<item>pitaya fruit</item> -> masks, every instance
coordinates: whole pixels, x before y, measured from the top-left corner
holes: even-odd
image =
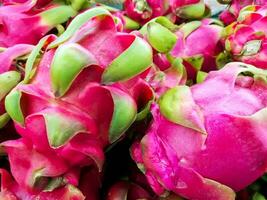
[[[225,28],[225,35],[223,39],[225,46],[226,51],[225,54],[229,54],[233,60],[240,61],[250,64],[254,65],[260,68],[267,69],[266,54],[265,45],[266,47],[266,36],[267,32],[265,26],[266,28],[266,19],[267,19],[266,15],[267,7],[265,6],[262,7],[258,6],[249,6],[243,9],[240,13],[238,21],[231,24]]]
[[[130,17],[131,19],[135,20],[140,23],[143,24],[156,17],[163,15],[165,15],[169,9],[169,4],[168,0],[126,0],[124,3],[124,9],[126,13],[126,15]]]
[[[12,178],[6,170],[2,169],[0,171],[1,178],[1,182],[0,199],[5,200],[29,200],[33,199],[44,200],[86,200],[84,199],[93,200],[98,200],[98,195],[96,198],[97,193],[90,193],[91,188],[88,189],[87,193],[91,195],[86,198],[80,190],[76,187],[70,184],[66,184],[66,185],[60,188],[56,189],[52,191],[48,191],[32,194],[20,187],[16,181]],[[89,170],[88,169],[86,177],[88,178],[86,184],[90,184],[90,180],[95,181],[95,171]],[[97,182],[94,182],[95,185],[98,185]],[[52,184],[50,185],[53,185],[53,181]],[[83,178],[82,176],[81,179]]]
[[[210,12],[209,8],[205,5],[205,1],[203,0],[170,0],[170,5],[172,10],[177,16],[178,17],[182,19],[199,19],[207,16],[211,13]]]
[[[81,165],[76,168],[70,168],[69,164],[56,154],[48,151],[44,154],[36,150],[31,142],[26,139],[19,139],[17,140],[9,141],[2,143],[2,146],[8,154],[12,173],[15,179],[14,181],[3,169],[0,169],[0,175],[2,175],[0,197],[12,194],[14,196],[19,200],[31,199],[56,200],[61,199],[63,200],[68,199],[72,200],[74,199],[81,200],[85,199],[90,200],[99,200],[99,191],[101,183],[99,170],[93,166],[85,168]]]
[[[7,153],[9,157],[10,166],[12,174],[21,190],[23,189],[29,193],[35,194],[39,193],[43,191],[53,191],[54,189],[64,185],[67,183],[76,184],[77,176],[68,177],[70,173],[76,174],[70,171],[72,170],[66,161],[56,154],[48,150],[44,153],[37,151],[33,145],[30,140],[24,139],[18,139],[4,142],[1,145]]]
[[[186,69],[189,79],[195,79],[198,71],[203,71],[207,72],[217,68],[216,61],[216,57],[223,49],[220,43],[221,35],[223,28],[218,20],[212,19],[205,19],[201,21],[194,21],[183,24],[179,28],[163,17],[160,17],[147,23],[140,31],[148,41],[154,50],[154,62],[160,69],[162,68],[165,70],[172,65],[180,62]]]
[[[140,142],[136,142],[132,147],[132,157],[140,168],[145,174],[153,190],[159,195],[165,195],[167,191],[172,191],[186,198],[202,200],[212,199],[221,200],[233,200],[235,196],[234,191],[238,191],[244,188],[261,176],[266,171],[267,157],[267,127],[265,122],[267,117],[267,86],[266,81],[267,71],[243,63],[233,62],[218,71],[210,72],[203,83],[197,84],[191,87],[185,86],[178,86],[171,89],[162,95],[157,104],[154,104],[152,111],[153,119],[150,129]],[[248,73],[250,76],[243,75]]]
[[[0,47],[7,47],[22,43],[27,44],[35,44],[47,33],[58,25],[67,21],[71,17],[78,13],[73,9],[71,5],[62,5],[54,3],[45,7],[41,9],[32,9],[36,4],[36,0],[29,0],[24,3],[12,5],[6,5],[0,7]]]
[[[211,19],[205,19],[201,21],[193,21],[186,24],[182,26],[176,33],[177,37],[177,41],[175,45],[171,51],[170,50],[170,55],[175,58],[183,58],[183,63],[186,68],[189,78],[195,79],[197,72],[201,70],[206,72],[217,69],[216,62],[216,57],[222,50],[220,43],[222,28],[221,24],[217,20]]]
[[[218,0],[219,3],[230,4],[228,9],[223,11],[220,15],[219,17],[222,22],[226,25],[228,25],[235,21],[238,17],[239,13],[241,10],[243,8],[250,5],[266,5],[267,3],[267,1],[265,0]]]
[[[108,11],[102,8],[97,7],[86,11],[74,18],[64,33],[58,38],[52,35],[44,37],[32,52],[26,64],[24,80],[6,97],[5,102],[6,109],[11,117],[16,123],[16,127],[23,140],[24,152],[28,149],[29,154],[38,153],[38,156],[30,155],[33,168],[25,168],[26,173],[16,173],[20,167],[15,161],[19,160],[20,155],[12,152],[17,151],[18,145],[13,145],[10,150],[9,141],[2,144],[9,157],[12,173],[15,179],[21,187],[34,191],[36,189],[33,183],[34,175],[30,171],[36,172],[36,166],[46,165],[50,171],[40,171],[39,177],[48,177],[53,180],[66,173],[73,168],[96,164],[100,171],[104,161],[104,147],[118,140],[134,121],[137,116],[137,97],[132,95],[142,96],[142,88],[147,88],[136,83],[137,88],[128,92],[126,84],[116,82],[125,81],[139,75],[152,64],[152,51],[149,45],[139,37],[130,34],[117,32],[116,23]],[[48,164],[53,160],[59,161],[56,169]],[[36,59],[41,48],[45,53]],[[39,157],[43,159],[34,160],[33,157]],[[43,187],[50,186],[45,183]],[[50,155],[54,155],[53,159]]]
[[[21,78],[21,74],[18,70],[16,65],[17,63],[13,61],[17,59],[20,57],[30,53],[34,46],[25,44],[26,45],[22,44],[20,45],[16,45],[12,47],[5,49],[3,49],[3,52],[0,52],[0,128],[4,127],[7,122],[8,122],[9,118],[8,114],[5,112],[4,101],[7,94],[20,82]]]
[[[1,3],[4,5],[9,5],[21,3],[24,3],[30,0],[0,0],[0,4]],[[52,1],[53,0],[37,0],[36,4],[34,5],[38,8],[40,8],[46,5]]]

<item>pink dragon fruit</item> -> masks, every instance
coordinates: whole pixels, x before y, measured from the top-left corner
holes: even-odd
[[[266,49],[265,51],[267,41],[266,37],[267,33],[266,27],[266,23],[267,15],[266,17],[267,6],[260,7],[262,6],[248,6],[241,11],[239,15],[239,20],[231,24],[225,28],[225,36],[223,40],[225,44],[226,54],[230,54],[233,60],[240,61],[250,64],[254,65],[260,68],[267,69],[266,55]]]
[[[0,86],[1,84],[0,91],[0,128],[4,127],[7,122],[8,122],[9,118],[8,114],[5,111],[4,104],[5,96],[20,82],[21,78],[21,74],[17,69],[13,61],[21,56],[23,56],[29,53],[33,49],[33,45],[15,45],[15,46],[5,49],[3,49],[3,52],[0,52]]]
[[[152,109],[153,119],[150,129],[140,142],[136,142],[132,147],[132,156],[139,167],[145,174],[153,190],[159,195],[164,195],[168,191],[172,191],[186,198],[204,200],[210,199],[223,200],[234,199],[235,195],[234,191],[240,191],[266,172],[267,138],[266,134],[267,128],[265,121],[267,116],[267,87],[266,80],[267,72],[249,65],[237,62],[230,63],[218,71],[210,72],[204,82],[191,87],[185,86],[178,86],[169,90],[161,96],[158,102]],[[248,72],[251,76],[241,75]]]
[[[124,9],[126,13],[126,15],[130,17],[131,19],[135,20],[140,23],[143,24],[148,21],[156,17],[166,14],[169,8],[169,2],[166,0],[126,0],[124,3]]]
[[[67,21],[68,19],[76,14],[76,11],[69,5],[52,4],[45,7],[41,9],[31,9],[36,5],[36,1],[32,0],[29,0],[24,3],[12,5],[0,6],[0,47],[7,47],[22,43],[27,44],[35,44],[47,33],[52,29],[58,25]]]
[[[26,139],[20,139],[1,143],[7,153],[8,152],[11,171],[15,179],[14,181],[3,169],[0,169],[0,175],[2,175],[0,197],[1,195],[5,197],[11,194],[21,200],[30,199],[56,200],[60,199],[65,200],[67,199],[72,200],[74,199],[81,200],[85,199],[90,200],[99,200],[99,189],[101,184],[99,170],[92,166],[84,168],[81,164],[78,168],[70,168],[69,164],[62,159],[61,157],[54,153],[45,152],[44,154],[36,150],[31,142]]]
[[[173,13],[175,13],[177,16],[178,17],[182,19],[199,19],[204,17],[207,15],[209,15],[209,9],[205,4],[204,0],[170,0],[170,5],[172,9]]]
[[[96,193],[92,193],[96,191],[91,190],[91,188],[87,188],[87,194],[90,194],[87,199],[80,190],[81,186],[79,184],[79,188],[75,187],[74,185],[68,184],[65,185],[60,188],[56,189],[52,191],[47,190],[47,191],[36,193],[34,194],[30,193],[19,186],[17,182],[14,180],[12,178],[6,170],[2,169],[0,171],[1,178],[1,182],[0,199],[7,200],[25,200],[29,199],[50,200],[82,200],[86,199],[91,200],[98,200],[98,194]],[[86,176],[87,180],[87,185],[91,185],[89,180],[94,181],[96,182],[95,176],[98,172],[91,169],[89,169]],[[95,182],[94,182],[95,186],[100,186]],[[83,177],[81,177],[80,181],[82,181]],[[53,184],[50,180],[49,181]]]
[[[10,5],[14,4],[23,3],[27,2],[29,0],[0,0],[0,4],[1,3],[4,5]],[[51,2],[53,0],[37,0],[36,4],[34,5],[39,8],[44,6]]]
[[[186,69],[189,79],[195,79],[198,71],[209,71],[217,68],[216,61],[216,57],[223,49],[220,43],[221,35],[223,29],[219,21],[212,19],[205,19],[201,21],[194,21],[184,24],[177,30],[177,26],[173,24],[164,17],[160,17],[147,23],[140,31],[148,41],[154,50],[154,63],[161,69],[165,70],[173,64],[177,65],[180,62]]]
[[[265,0],[228,0],[224,1],[224,0],[217,1],[221,3],[225,3],[229,4],[230,3],[228,10],[224,10],[220,15],[219,17],[222,22],[226,25],[228,25],[235,21],[238,17],[239,13],[241,10],[243,8],[250,5],[266,5],[267,3],[267,1]]]
[[[11,117],[16,123],[16,128],[22,139],[15,141],[5,141],[2,145],[9,157],[12,174],[19,186],[31,192],[36,190],[35,184],[36,176],[41,180],[45,177],[56,181],[70,170],[85,166],[97,165],[100,171],[104,161],[104,148],[119,139],[137,117],[137,102],[143,94],[147,87],[137,82],[132,90],[128,92],[126,84],[119,84],[115,82],[131,79],[140,74],[148,68],[152,62],[152,51],[149,45],[139,37],[130,34],[117,32],[116,24],[109,12],[102,8],[97,7],[86,11],[74,18],[64,33],[58,38],[52,35],[43,38],[32,52],[26,64],[24,80],[6,97],[5,102],[6,109]],[[36,63],[36,57],[41,49],[45,52]],[[28,158],[31,168],[17,162],[24,162]],[[22,156],[17,152],[28,152],[29,155],[21,160]],[[44,182],[42,189],[49,187],[50,183]],[[66,179],[68,183],[73,184],[70,180]],[[19,173],[23,167],[24,173]],[[57,163],[52,164],[55,159]]]
[[[188,23],[184,25],[176,32],[177,38],[177,42],[173,48],[170,52],[171,56],[175,58],[177,57],[183,59],[183,63],[186,68],[189,78],[195,78],[198,71],[203,71],[207,72],[213,70],[217,68],[216,63],[216,57],[222,50],[219,42],[221,37],[222,28],[219,22],[213,19],[205,19],[201,21],[193,21]]]

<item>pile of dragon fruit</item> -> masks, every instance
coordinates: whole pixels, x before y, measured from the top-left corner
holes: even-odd
[[[207,200],[267,200],[267,0],[223,0],[217,1],[189,0],[6,0],[0,0],[0,200]]]

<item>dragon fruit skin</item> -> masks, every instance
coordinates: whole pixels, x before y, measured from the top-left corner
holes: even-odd
[[[159,99],[159,105],[154,105],[152,110],[153,120],[149,131],[141,141],[134,144],[131,151],[133,158],[145,174],[153,190],[159,195],[163,194],[166,189],[190,199],[234,199],[234,192],[244,188],[262,175],[266,169],[267,139],[265,133],[267,128],[265,123],[267,98],[266,93],[266,71],[241,63],[231,63],[218,71],[210,72],[205,81],[190,88],[186,86],[179,86],[169,90]],[[237,76],[242,72],[250,72],[259,78]],[[210,86],[216,84],[216,88]]]
[[[112,17],[105,9],[97,7],[86,11],[74,18],[65,33],[58,37],[50,35],[42,39],[30,56],[35,55],[38,48],[44,51],[39,63],[31,66],[27,64],[35,61],[30,59],[26,65],[24,82],[17,86],[6,98],[6,108],[11,117],[15,121],[16,128],[23,140],[30,144],[29,150],[42,155],[54,155],[53,159],[58,161],[57,171],[49,166],[50,158],[43,158],[43,164],[47,163],[47,169],[40,172],[39,177],[48,177],[53,180],[65,174],[71,169],[79,168],[81,166],[97,166],[100,171],[104,161],[104,148],[119,139],[137,117],[137,104],[136,100],[142,102],[146,92],[151,93],[148,87],[138,76],[149,67],[152,62],[152,50],[146,42],[134,35],[117,32],[116,24]],[[9,141],[1,143],[9,157],[13,176],[19,186],[32,192],[36,189],[33,181],[34,173],[39,167],[33,168],[31,172],[17,173],[19,166],[15,161],[19,155],[9,150]],[[135,84],[126,82],[135,77],[139,80]],[[72,34],[66,41],[65,38],[71,30]],[[80,28],[73,31],[72,26]],[[115,83],[118,81],[126,81],[125,83]],[[128,84],[133,86],[130,91]],[[144,101],[150,101],[150,94],[148,99]],[[140,47],[143,51],[137,51]],[[33,160],[31,162],[41,163]],[[31,158],[37,156],[27,156]],[[134,63],[133,61],[140,60]]]
[[[1,26],[0,39],[0,47],[7,47],[12,46],[16,44],[37,44],[40,39],[53,28],[57,25],[66,22],[68,19],[76,14],[76,12],[71,6],[63,5],[52,4],[48,6],[36,11],[32,11],[32,8],[36,5],[36,1],[30,0],[24,3],[12,5],[1,6],[0,11],[0,22]],[[60,13],[60,15],[57,14]]]
[[[131,19],[135,20],[140,23],[143,24],[152,19],[159,16],[166,14],[169,8],[169,4],[167,0],[126,0],[124,3],[124,8],[126,15],[130,17]]]
[[[226,51],[231,55],[233,60],[240,61],[250,64],[260,68],[266,69],[266,52],[265,48],[266,44],[266,35],[267,33],[265,28],[265,24],[266,18],[265,14],[267,7],[265,6],[251,6],[252,11],[246,11],[240,12],[240,20],[231,24],[225,28],[226,36],[222,39],[225,44]]]

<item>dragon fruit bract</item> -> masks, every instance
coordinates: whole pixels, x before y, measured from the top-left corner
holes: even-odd
[[[230,63],[219,71],[210,72],[205,81],[192,87],[184,86],[178,86],[167,91],[159,100],[158,105],[153,106],[153,121],[149,130],[140,143],[136,142],[132,148],[132,156],[140,168],[146,175],[151,186],[158,195],[163,195],[165,191],[172,191],[187,198],[203,200],[209,199],[226,200],[234,199],[234,192],[244,188],[263,174],[266,170],[267,138],[266,114],[267,96],[266,71],[241,63]],[[250,72],[254,76],[242,76],[246,72]]]
[[[34,46],[30,45],[26,45],[20,44],[22,45],[16,45],[12,47],[2,50],[4,51],[0,53],[0,128],[1,128],[8,122],[9,118],[8,114],[5,112],[4,103],[5,96],[18,84],[21,79],[21,74],[17,69],[13,61],[19,57],[27,54],[30,53]]]
[[[170,0],[170,5],[173,11],[179,18],[186,19],[199,19],[203,17],[208,14],[207,12],[208,9],[205,4],[204,0]]]

